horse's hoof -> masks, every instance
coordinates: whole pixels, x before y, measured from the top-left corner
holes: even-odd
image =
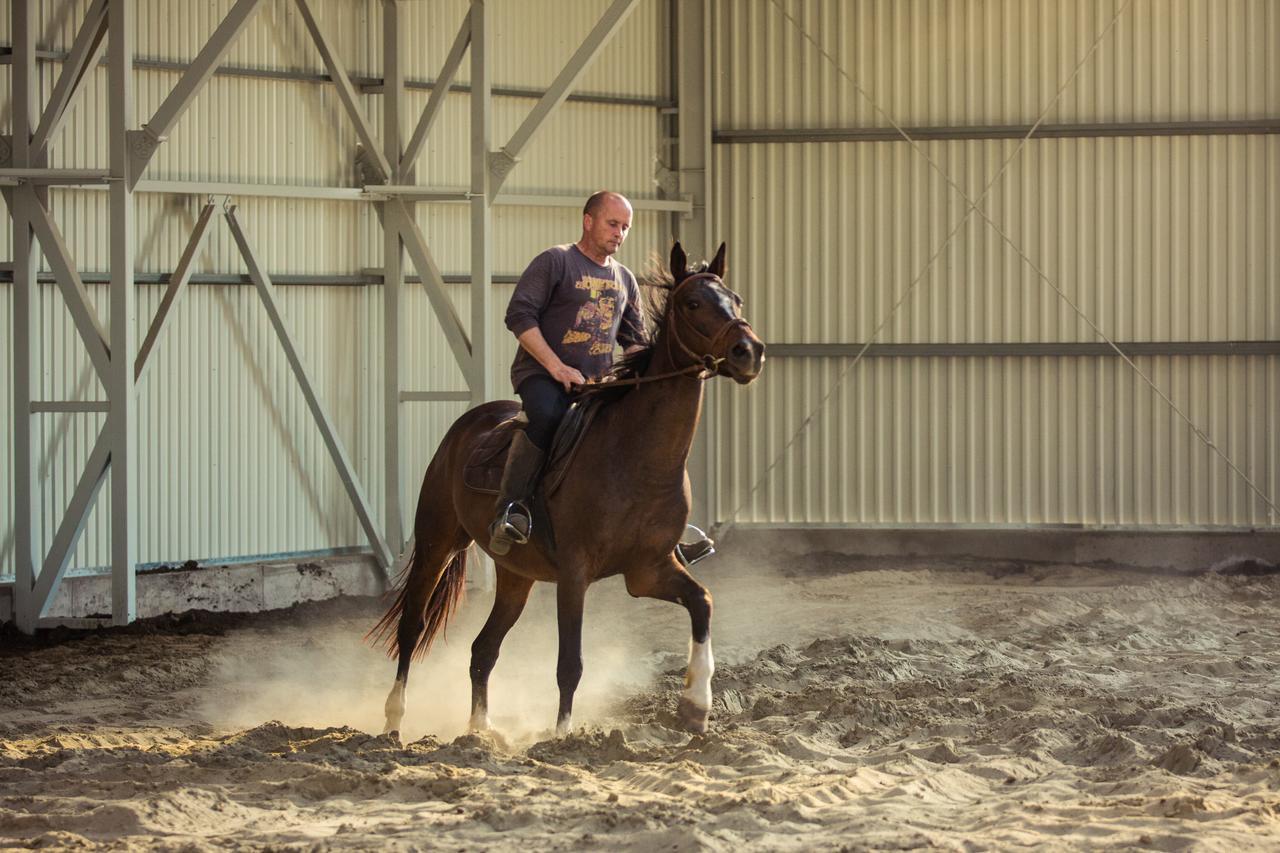
[[[681,697],[677,710],[677,716],[682,726],[691,733],[702,734],[707,730],[709,714],[709,709],[699,707],[687,697]]]
[[[386,738],[398,745],[403,745],[398,729],[393,729],[382,732],[382,737]]]

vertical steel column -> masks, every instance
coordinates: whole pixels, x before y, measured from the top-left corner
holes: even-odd
[[[490,43],[485,0],[472,0],[471,13],[471,166],[471,320],[470,335],[472,354],[470,385],[473,406],[493,399],[491,369],[493,343],[489,331],[492,298],[491,289],[492,270],[491,265],[492,200],[490,196],[491,79],[487,62]]]
[[[471,253],[471,312],[470,337],[472,352],[469,381],[472,407],[494,398],[491,366],[493,343],[489,330],[492,301],[492,262],[491,257],[492,211],[490,158],[492,105],[490,72],[487,64],[490,44],[489,25],[485,0],[472,0],[470,16],[471,30],[470,58],[471,64]],[[495,585],[496,571],[490,559],[479,551],[480,556],[479,587],[489,589]]]
[[[384,262],[383,281],[384,349],[384,536],[394,557],[404,550],[403,520],[401,506],[401,490],[400,393],[402,383],[400,361],[401,295],[403,280],[403,251],[400,229],[401,205],[383,202]],[[383,96],[383,138],[386,157],[394,171],[401,160],[401,114],[404,86],[404,80],[398,42],[398,0],[383,0],[384,77]],[[394,182],[397,177],[393,174],[387,178]],[[415,209],[411,204],[407,209],[411,212]]]
[[[111,460],[112,514],[111,526],[112,614],[113,624],[127,624],[136,617],[137,509],[137,431],[134,360],[136,347],[135,332],[136,308],[133,276],[134,230],[134,205],[127,135],[134,123],[134,88],[132,67],[134,35],[134,0],[112,0],[109,4],[109,76],[110,223],[110,342],[111,350],[110,371],[106,386],[111,405],[107,426]]]
[[[24,183],[9,194],[13,226],[14,268],[13,305],[13,399],[15,524],[15,558],[14,615],[20,630],[28,634],[34,631],[36,614],[32,603],[34,583],[42,552],[36,507],[40,506],[35,422],[30,407],[37,376],[34,361],[36,281],[37,262],[31,220],[34,205],[38,203],[32,186]],[[32,134],[39,116],[36,92],[35,41],[35,17],[29,3],[14,2],[11,12],[13,48],[11,81],[13,113],[12,161],[15,168],[32,167]]]
[[[676,233],[690,257],[710,258],[713,249],[710,204],[710,164],[711,150],[709,34],[707,0],[675,0],[676,5],[673,32],[673,51],[676,66],[677,142],[674,152],[681,196],[692,200],[692,214],[675,217]],[[708,383],[702,420],[692,448],[688,467],[693,493],[692,521],[702,527],[718,521],[716,463],[714,449],[715,413],[712,404],[713,383]]]

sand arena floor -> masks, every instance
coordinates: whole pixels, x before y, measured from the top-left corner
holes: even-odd
[[[715,596],[715,708],[710,734],[694,738],[671,727],[688,641],[688,617],[675,606],[629,599],[617,578],[594,587],[588,597],[584,677],[571,736],[554,740],[554,595],[541,587],[507,641],[490,685],[496,735],[466,735],[468,647],[488,609],[488,595],[472,593],[442,646],[412,671],[403,745],[376,735],[394,666],[360,641],[380,610],[376,601],[346,600],[251,616],[186,616],[49,643],[0,638],[0,847],[214,849],[738,850],[1101,848],[1280,850],[1280,576],[1171,575],[1108,568],[817,556],[798,565],[763,567],[728,554],[697,567]]]

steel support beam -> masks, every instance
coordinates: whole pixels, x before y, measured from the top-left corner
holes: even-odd
[[[85,527],[92,508],[111,467],[111,435],[115,433],[110,414],[97,439],[78,481],[65,515],[56,532],[49,552],[45,559],[34,591],[30,617],[33,625],[45,615],[69,564]]]
[[[140,131],[130,131],[131,150],[130,175],[130,187],[134,186],[141,177],[157,147],[165,138],[217,67],[235,39],[261,5],[262,0],[239,0],[216,29],[204,47],[187,68],[178,84]],[[134,66],[130,62],[130,75]]]
[[[356,129],[365,150],[381,170],[381,179],[386,182],[394,174],[391,165],[373,134],[372,129],[358,101],[358,96],[350,78],[316,19],[307,0],[294,0],[316,46],[334,82],[341,100]]]
[[[691,257],[710,258],[714,247],[710,205],[711,131],[710,93],[711,89],[710,65],[707,59],[711,54],[707,0],[674,0],[671,52],[674,62],[674,87],[678,105],[675,146],[672,152],[679,195],[691,205],[688,214],[672,216],[673,231]],[[690,520],[702,527],[709,527],[719,520],[715,486],[716,480],[715,435],[717,414],[709,388],[704,398],[704,410],[691,450],[688,466],[693,498]]]
[[[438,268],[426,244],[425,239],[416,221],[402,204],[388,205],[398,208],[396,220],[400,228],[404,246],[418,271],[420,281],[427,295],[451,350],[470,386],[474,356],[473,338],[469,336],[463,326],[445,289],[445,280]]]
[[[137,439],[137,401],[135,391],[134,353],[136,348],[136,303],[133,276],[135,241],[133,185],[136,177],[131,168],[130,132],[134,124],[133,50],[135,27],[135,0],[109,0],[109,162],[112,180],[110,187],[110,342],[112,355],[109,373],[104,383],[112,409],[105,427],[110,455],[112,508],[111,516],[112,616],[114,624],[128,624],[137,617],[136,576],[138,540]]]
[[[471,188],[471,268],[470,299],[472,356],[466,372],[473,407],[493,399],[492,365],[494,344],[489,331],[489,319],[492,312],[492,207],[498,181],[493,181],[491,167],[492,100],[490,71],[488,61],[491,44],[486,0],[472,0],[470,12],[471,39],[470,54],[471,73],[470,116]],[[496,584],[496,567],[485,553],[477,549],[478,563],[476,574],[481,589],[492,589]]]
[[[392,554],[399,555],[404,546],[401,494],[400,388],[402,382],[400,362],[401,300],[404,273],[402,241],[398,222],[401,216],[413,210],[394,201],[383,204],[384,263],[383,284],[384,333],[383,337],[384,481],[384,535]],[[383,134],[386,161],[393,164],[401,164],[401,110],[403,103],[404,79],[399,47],[399,0],[383,0],[383,27],[384,85]]]
[[[31,634],[34,630],[33,606],[34,586],[42,549],[36,508],[41,505],[36,457],[37,436],[31,410],[33,393],[39,385],[36,367],[36,246],[31,221],[39,204],[33,187],[23,186],[5,192],[13,223],[14,275],[12,356],[14,373],[13,404],[14,463],[13,467],[15,551],[14,615],[20,630]],[[38,116],[35,62],[35,15],[27,2],[12,3],[10,17],[14,43],[13,67],[11,72],[12,136],[12,161],[19,167],[29,167],[32,159],[31,138]]]
[[[66,401],[33,401],[30,405],[30,410],[32,414],[45,413],[89,413],[100,412],[105,413],[110,411],[110,401],[92,400],[68,400]]]
[[[164,295],[135,359],[135,382],[141,382],[153,351],[166,325],[173,308],[181,297],[190,279],[196,257],[203,243],[214,212],[214,204],[211,200],[203,208]]]
[[[472,395],[470,391],[402,391],[399,398],[403,402],[470,402]]]
[[[329,75],[308,72],[223,65],[214,69],[214,75],[234,78],[298,82],[316,85],[330,85],[333,81]],[[611,95],[591,93],[571,93],[567,101],[615,106],[666,109],[674,106],[669,100],[642,96]],[[497,97],[539,100],[546,94],[544,89],[511,86],[491,86],[491,94]],[[190,67],[187,63],[160,59],[135,59],[135,70],[155,70],[183,73]],[[352,75],[351,80],[357,90],[367,94],[379,92],[383,84],[381,79]],[[405,81],[406,90],[431,91],[441,84],[437,80],[410,78]],[[68,58],[66,53],[56,51],[36,50],[37,62],[63,62]],[[454,83],[447,88],[454,94],[469,94],[470,86],[465,83]],[[9,46],[0,42],[0,66],[9,64],[9,56],[1,52]]]
[[[84,89],[84,82],[90,71],[98,62],[104,47],[108,24],[106,0],[93,0],[61,71],[34,138],[33,147],[39,160],[45,161],[49,142],[56,133],[74,101]]]
[[[30,221],[45,255],[53,269],[59,287],[90,359],[102,382],[107,383],[110,370],[110,350],[109,339],[62,237],[47,208],[37,200],[30,212]]]
[[[490,191],[496,193],[530,141],[553,111],[565,100],[581,75],[603,46],[617,31],[636,5],[637,0],[614,0],[549,88],[502,150],[492,154],[490,168],[492,184]],[[482,96],[487,101],[489,97],[486,79],[486,90]],[[472,86],[478,87],[473,75]],[[473,42],[475,38],[475,29],[473,20]],[[473,43],[473,69],[475,48]],[[473,104],[476,93],[473,87]]]
[[[409,180],[424,144],[445,100],[471,39],[471,23],[469,13],[465,17],[422,114],[401,159],[398,161],[397,180]]]
[[[338,434],[316,394],[280,313],[272,281],[259,264],[246,236],[236,218],[234,205],[225,210],[225,217],[282,348],[355,510],[381,570],[383,582],[390,582],[389,573],[393,558],[375,523],[365,492]]]
[[[900,130],[890,127],[850,128],[749,128],[717,130],[713,137],[714,144],[829,143],[903,141],[903,132],[914,141],[941,141],[1020,139],[1071,138],[1179,136],[1258,135],[1280,134],[1280,117],[1256,119],[1211,121],[1089,123],[1083,124],[1041,124],[1032,133],[1033,125],[992,125],[907,127]]]
[[[1064,342],[1042,343],[1025,342],[927,343],[871,344],[862,358],[1040,358],[1117,357],[1116,349],[1104,342]],[[1280,355],[1280,341],[1164,341],[1130,342],[1117,341],[1116,346],[1129,358],[1147,357],[1266,356]],[[768,349],[769,358],[853,358],[862,351],[864,343],[771,343]]]
[[[492,269],[492,194],[500,181],[493,180],[489,160],[492,120],[491,80],[488,59],[490,45],[489,24],[485,0],[472,0],[470,15],[471,29],[471,141],[471,270],[470,305],[471,358],[467,375],[474,406],[493,399],[494,391],[491,373],[493,341],[488,328],[493,304],[491,283]]]

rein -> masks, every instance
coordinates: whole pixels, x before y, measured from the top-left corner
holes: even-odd
[[[669,318],[665,324],[670,333],[665,335],[669,360],[674,361],[670,348],[673,339],[685,354],[696,360],[685,367],[656,375],[590,382],[573,386],[576,393],[583,395],[613,388],[644,384],[682,376],[692,376],[698,381],[706,381],[714,376],[719,365],[726,360],[722,357],[715,357],[710,352],[700,356],[680,339],[677,323]],[[714,336],[709,338],[694,330],[690,330],[695,335],[710,343],[708,349],[714,352],[716,346],[727,333],[734,329],[744,327],[750,330],[750,325],[745,319],[735,318],[724,325]],[[674,287],[670,293],[667,310],[668,314],[675,310],[676,293],[688,283],[697,280],[711,280],[722,284],[720,277],[710,273],[698,273],[687,277]]]

